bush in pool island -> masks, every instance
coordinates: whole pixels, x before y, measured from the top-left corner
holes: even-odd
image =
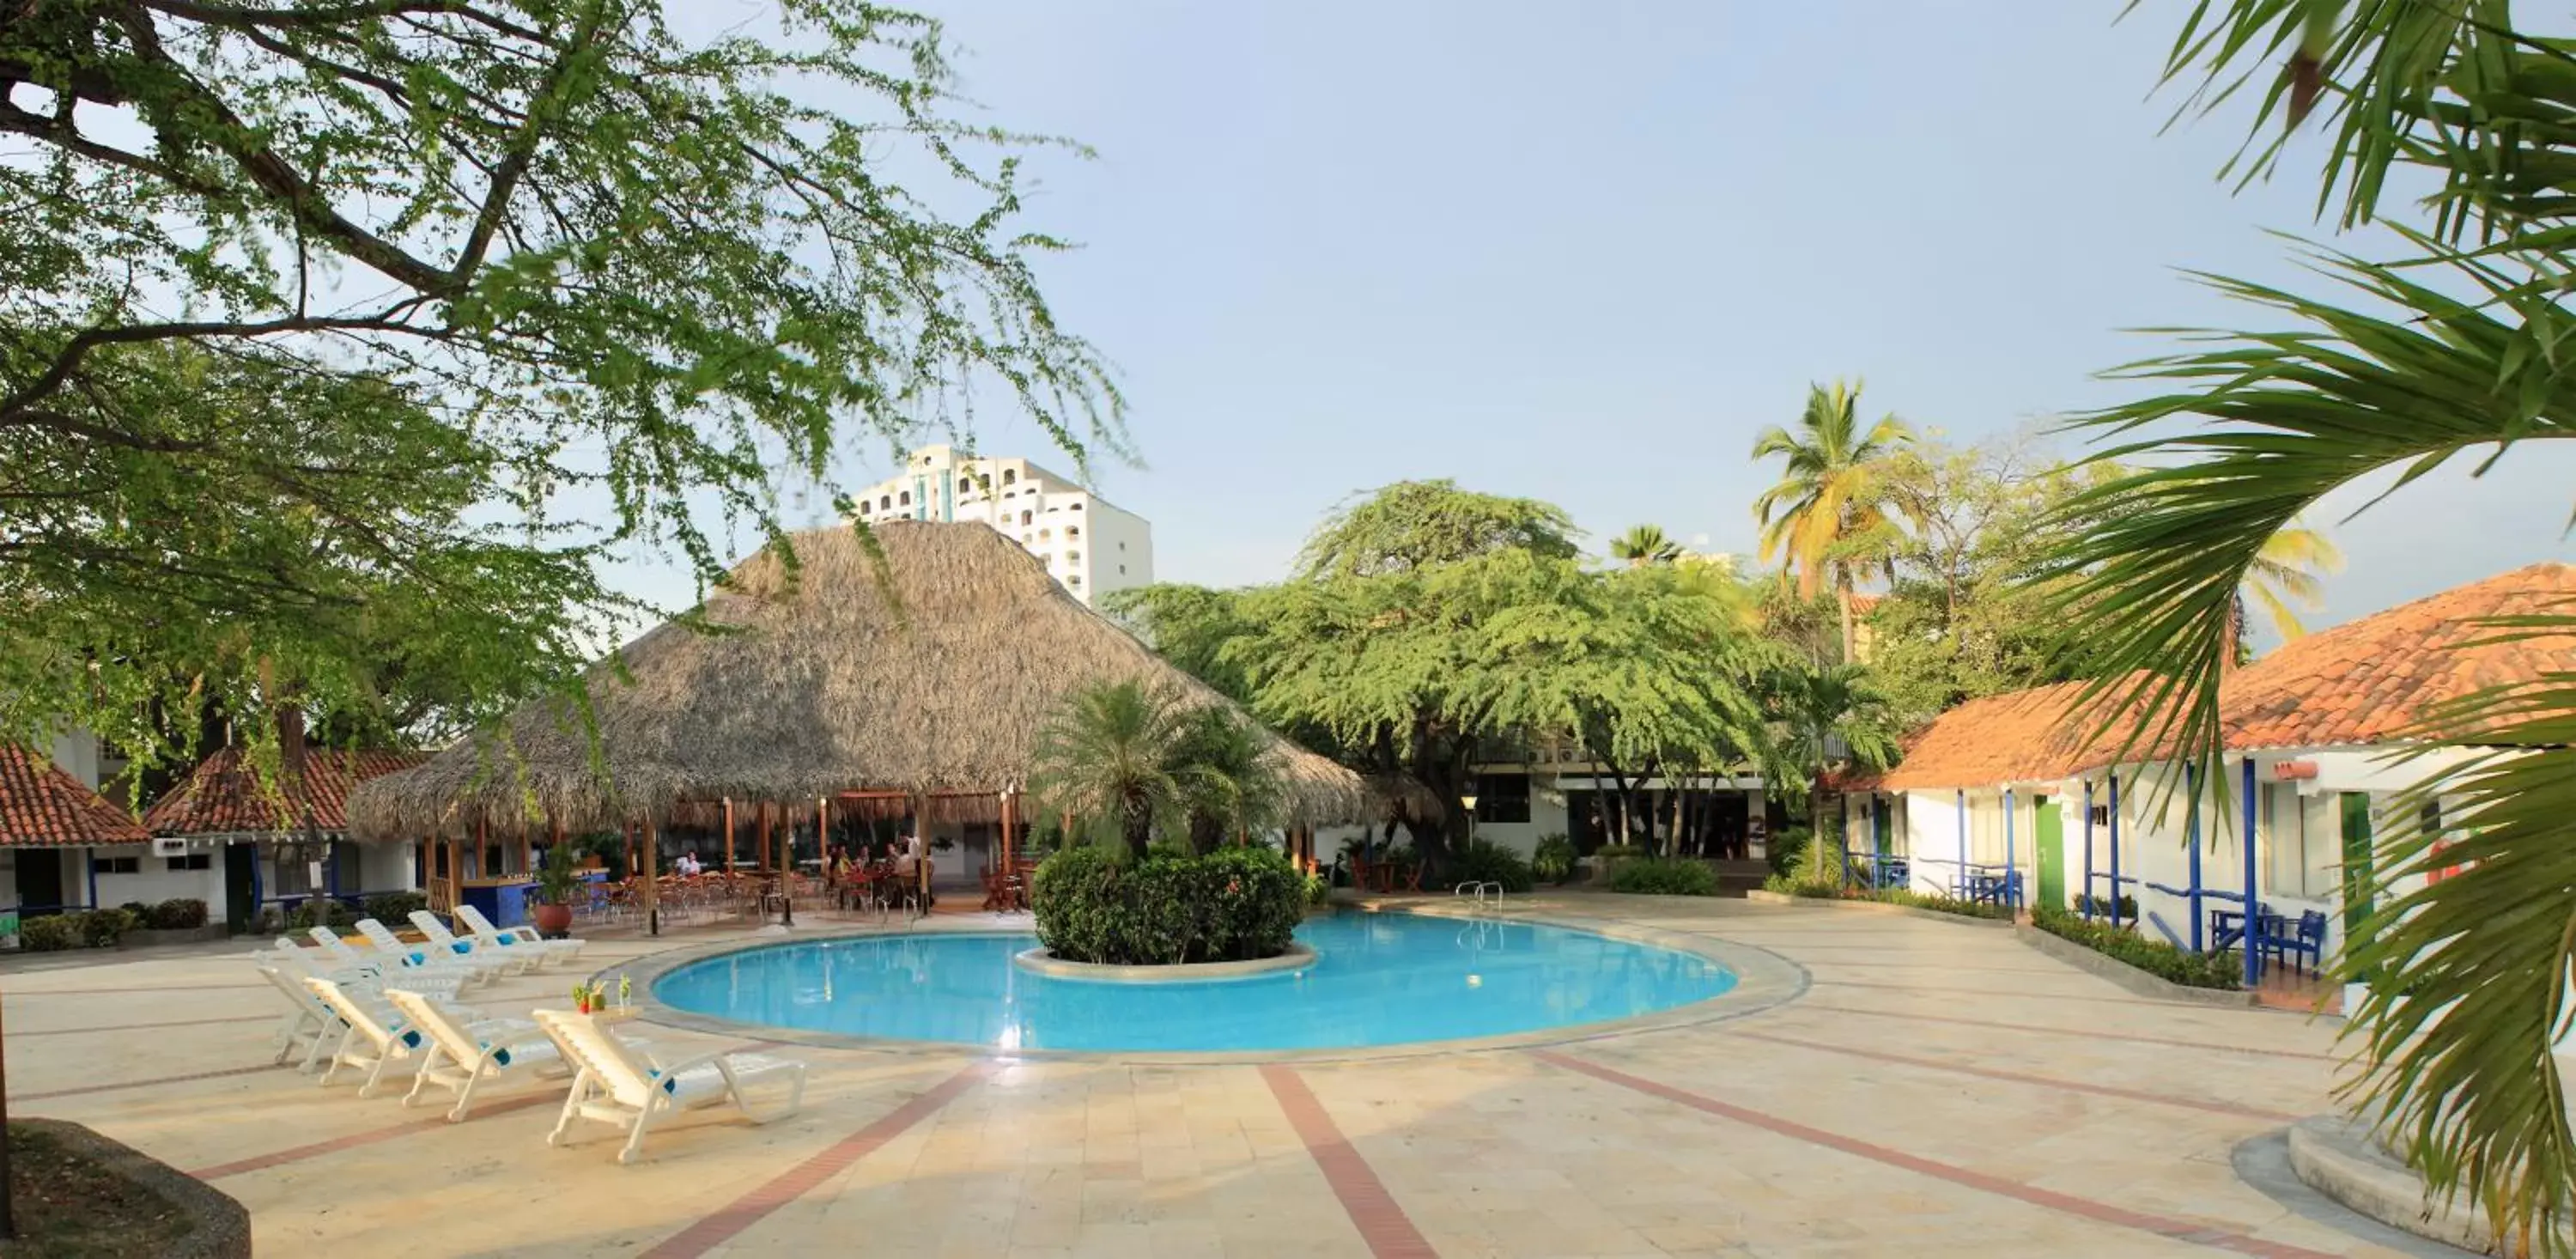
[[[1130,861],[1103,847],[1069,847],[1044,861],[1037,872],[1031,895],[1039,939],[1057,959],[1115,965],[1155,965],[1253,960],[1285,952],[1307,905],[1308,881],[1283,854],[1266,848],[1225,848],[1200,856],[1156,855]]]
[[[2033,908],[2033,924],[2041,930],[2062,937],[2162,979],[2188,987],[2233,990],[2241,987],[2242,959],[2234,952],[2196,953],[2138,935],[2123,927],[2115,927],[2106,921],[2088,921],[2068,911],[2048,906]]]

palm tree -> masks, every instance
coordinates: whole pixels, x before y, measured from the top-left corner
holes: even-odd
[[[1756,500],[1754,510],[1761,527],[1760,554],[1765,563],[1785,559],[1784,576],[1795,574],[1801,594],[1811,598],[1826,585],[1839,596],[1843,660],[1851,662],[1857,651],[1852,596],[1858,577],[1884,564],[1858,551],[1866,539],[1894,529],[1883,502],[1882,485],[1890,458],[1913,443],[1913,430],[1891,413],[1863,430],[1856,416],[1860,385],[1837,382],[1812,387],[1795,432],[1775,425],[1756,436],[1752,458],[1784,457],[1783,477]]]
[[[1175,747],[1174,776],[1181,788],[1181,806],[1193,851],[1204,853],[1223,843],[1229,835],[1240,839],[1252,831],[1265,830],[1283,820],[1288,800],[1287,782],[1270,759],[1259,729],[1225,708],[1208,706],[1186,716],[1184,732]]]
[[[2562,348],[2576,328],[2576,208],[2542,172],[2576,161],[2576,140],[2558,122],[2576,109],[2576,84],[2561,70],[2565,32],[2524,30],[2508,4],[2343,5],[2229,0],[2190,9],[2165,74],[2196,85],[2193,103],[2257,98],[2248,179],[2307,149],[2262,135],[2329,100],[2323,194],[2347,229],[2412,205],[2417,188],[2435,188],[2424,216],[2370,242],[2401,255],[2388,262],[2331,253],[2316,265],[2347,291],[2322,298],[2219,277],[2211,285],[2262,310],[2262,332],[2197,332],[2185,348],[2127,369],[2156,393],[2080,420],[2121,443],[2104,453],[2138,467],[2085,496],[2045,575],[2063,579],[2062,621],[2110,681],[2152,668],[2177,691],[2171,729],[2106,731],[2109,740],[2162,736],[2203,768],[2198,782],[2227,790],[2217,692],[2236,646],[2242,597],[2282,530],[2341,487],[2393,473],[2385,499],[2463,453],[2479,451],[2476,471],[2538,439],[2576,440],[2576,386]],[[2349,935],[2334,971],[2363,990],[2344,1027],[2362,1050],[2343,1094],[2424,1176],[2431,1201],[2474,1203],[2499,1236],[2557,1254],[2576,1207],[2576,1138],[2553,1045],[2572,1012],[2567,984],[2576,896],[2576,677],[2561,674],[2527,687],[2477,690],[2409,733],[2427,769],[2381,813],[2392,825],[2376,841],[2382,904]],[[2499,624],[2499,635],[2576,634],[2576,608]],[[2287,57],[2271,92],[2235,94],[2236,85],[2273,78],[2272,56]]]
[[[1173,694],[1132,681],[1097,684],[1075,692],[1037,737],[1029,790],[1043,809],[1114,822],[1134,857],[1143,857],[1149,847],[1157,819],[1184,814],[1189,793],[1179,769],[1189,723]]]
[[[1642,567],[1651,564],[1665,564],[1677,561],[1684,553],[1681,547],[1669,539],[1660,527],[1648,523],[1634,527],[1612,540],[1609,547],[1612,557],[1626,562],[1629,567]]]
[[[2236,657],[2241,661],[2251,655],[2247,636],[2247,603],[2257,605],[2283,641],[2293,641],[2308,633],[2292,604],[2312,612],[2322,605],[2322,578],[2342,570],[2344,559],[2338,547],[2321,531],[2295,525],[2276,531],[2259,549],[2235,604]]]
[[[1774,675],[1768,688],[1775,727],[1773,754],[1782,767],[1794,769],[1812,793],[1810,811],[1814,826],[1804,878],[1826,880],[1823,854],[1828,835],[1841,835],[1846,821],[1838,809],[1833,830],[1828,830],[1822,807],[1828,779],[1838,773],[1883,771],[1899,757],[1894,714],[1887,700],[1873,686],[1863,666],[1840,664],[1811,669],[1788,669]]]

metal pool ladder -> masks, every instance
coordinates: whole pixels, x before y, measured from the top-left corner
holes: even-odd
[[[1472,897],[1474,909],[1481,910],[1489,908],[1498,909],[1502,906],[1505,889],[1499,881],[1464,881],[1453,888],[1453,897]],[[1487,898],[1490,893],[1491,899],[1489,906]]]

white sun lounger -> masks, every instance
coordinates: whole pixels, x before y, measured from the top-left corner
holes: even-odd
[[[423,909],[414,911],[409,916],[413,926],[427,937],[432,946],[448,950],[452,955],[469,960],[474,964],[512,973],[524,973],[536,969],[546,959],[543,951],[527,949],[508,950],[498,946],[456,936],[433,912]]]
[[[753,1123],[766,1123],[793,1113],[800,1105],[807,1067],[801,1062],[743,1054],[711,1053],[665,1066],[616,1037],[592,1016],[561,1010],[536,1010],[532,1016],[578,1073],[548,1144],[561,1146],[575,1119],[587,1119],[626,1129],[630,1134],[617,1159],[622,1165],[635,1161],[649,1127],[678,1111],[732,1103]],[[746,1091],[784,1091],[784,1104],[754,1106]]]
[[[345,967],[355,967],[369,964],[369,960],[346,942],[336,931],[324,926],[314,926],[308,930],[308,936],[332,964]]]
[[[519,969],[510,960],[457,952],[436,942],[413,943],[403,941],[380,921],[370,918],[357,922],[356,927],[388,968],[398,968],[398,975],[420,970],[449,970],[487,979],[504,972]]]
[[[344,1067],[368,1072],[358,1094],[361,1098],[372,1096],[392,1062],[413,1060],[427,1043],[420,1030],[409,1027],[391,1007],[328,978],[308,977],[302,981],[346,1028],[320,1082],[328,1086]]]
[[[452,1123],[468,1118],[477,1089],[485,1081],[506,1078],[544,1077],[561,1078],[571,1072],[552,1040],[531,1020],[506,1019],[466,1023],[425,995],[394,987],[385,993],[394,1008],[429,1040],[429,1050],[403,1103],[408,1108],[433,1084],[449,1089],[457,1098],[446,1116]]]
[[[302,985],[303,974],[295,974],[263,960],[256,966],[261,975],[275,985],[290,1003],[291,1009],[273,1035],[274,1061],[281,1064],[296,1056],[300,1046],[299,1071],[310,1072],[323,1053],[324,1046],[346,1030],[317,995]]]
[[[578,956],[586,942],[576,938],[556,940],[545,939],[532,926],[501,928],[496,926],[473,904],[459,904],[453,912],[478,942],[501,948],[542,948],[547,959],[562,962],[569,962]]]

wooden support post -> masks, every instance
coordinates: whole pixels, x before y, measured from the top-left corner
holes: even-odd
[[[913,832],[920,851],[916,864],[916,878],[921,906],[927,908],[930,885],[931,850],[926,825],[923,796],[916,794],[909,798],[913,819]]]
[[[451,839],[448,844],[448,890],[449,898],[448,911],[452,914],[457,906],[462,903],[463,859],[462,840]]]
[[[644,872],[643,899],[648,921],[648,933],[658,936],[658,831],[653,820],[648,816],[642,823]]]
[[[1017,819],[1017,792],[1007,791],[1002,794],[1001,805],[1001,817],[1002,839],[1000,848],[1002,869],[1006,872],[1016,869],[1015,854]]]
[[[765,879],[774,871],[773,860],[771,804],[764,800],[758,805],[759,855],[760,870]]]
[[[733,872],[735,856],[735,840],[736,822],[733,802],[728,796],[722,802],[723,847],[724,872],[729,879]]]

